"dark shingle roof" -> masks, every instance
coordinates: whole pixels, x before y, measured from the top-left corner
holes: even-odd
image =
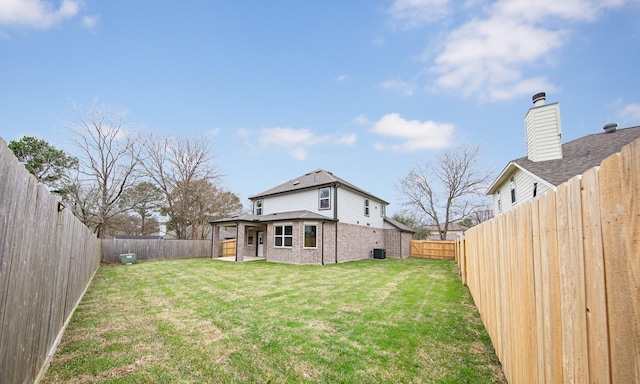
[[[304,210],[283,212],[264,215],[257,215],[245,214],[233,217],[209,221],[209,223],[214,224],[244,222],[254,222],[259,223],[279,221],[298,220],[308,220],[331,221],[336,221],[329,217],[308,211]]]
[[[589,169],[599,165],[606,158],[619,151],[626,145],[640,138],[640,126],[619,129],[614,132],[592,134],[569,142],[562,145],[563,159],[534,162],[530,161],[526,156],[513,161],[518,165],[553,185],[557,186],[575,176],[583,173]]]
[[[322,169],[318,169],[284,183],[261,193],[249,197],[249,199],[257,199],[279,194],[286,193],[324,186],[328,186],[335,183],[361,193],[383,203],[388,204],[387,202],[377,197],[334,175],[330,172]]]
[[[391,218],[385,216],[384,221],[385,221],[394,226],[402,231],[407,232],[415,233],[416,231],[410,227]]]

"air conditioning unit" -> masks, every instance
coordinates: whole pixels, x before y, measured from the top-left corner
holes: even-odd
[[[121,254],[119,255],[121,264],[134,264],[137,262],[137,258],[136,254],[132,253],[127,253],[129,254]]]
[[[373,249],[373,258],[376,259],[385,259],[386,257],[386,250],[384,249],[376,248],[378,249]]]

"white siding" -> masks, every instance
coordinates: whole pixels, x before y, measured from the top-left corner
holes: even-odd
[[[369,198],[369,216],[365,216],[364,212],[365,196],[344,188],[338,188],[338,220],[343,223],[361,225],[376,228],[384,228],[384,220],[380,213],[381,207],[381,202]]]
[[[561,128],[559,104],[555,103],[538,107],[531,108],[525,117],[526,140],[527,144],[527,152],[529,160],[536,162],[562,158],[561,133]]]
[[[263,215],[265,215],[282,212],[305,210],[323,215],[333,219],[333,204],[334,192],[332,187],[330,193],[331,197],[329,210],[319,210],[319,188],[312,189],[269,197],[263,199]]]
[[[499,187],[500,194],[496,192],[493,196],[493,202],[494,214],[498,214],[507,210],[525,201],[527,201],[533,198],[533,193],[534,183],[537,183],[537,196],[540,196],[550,190],[549,186],[543,182],[529,174],[518,169],[505,180]],[[515,203],[511,203],[511,193],[510,182],[511,176],[514,176],[515,189],[516,193],[516,199]],[[501,204],[501,210],[498,209],[498,196],[500,196]]]

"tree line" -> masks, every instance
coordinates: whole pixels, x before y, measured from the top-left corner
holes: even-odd
[[[74,117],[65,123],[65,130],[74,150],[72,154],[59,150],[44,140],[31,137],[9,142],[9,147],[30,173],[60,196],[64,205],[101,238],[117,235],[147,235],[158,233],[161,218],[167,229],[179,239],[205,239],[211,232],[209,220],[230,216],[241,211],[242,207],[239,197],[222,186],[223,173],[215,160],[212,143],[206,135],[188,136],[175,136],[138,130],[124,119],[124,112],[120,109],[94,103],[86,112],[74,106]]]

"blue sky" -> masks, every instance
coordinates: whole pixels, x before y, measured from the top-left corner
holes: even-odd
[[[508,161],[526,154],[523,118],[536,92],[547,91],[547,102],[560,102],[564,142],[602,130],[604,124],[617,121],[621,127],[640,125],[640,2],[619,0],[458,1],[446,0],[352,0],[194,1],[0,0],[0,137],[7,141],[33,135],[69,151],[62,123],[73,114],[73,104],[88,105],[95,101],[127,110],[126,119],[136,127],[175,134],[209,134],[219,163],[227,175],[223,183],[245,201],[247,197],[321,167],[390,202],[390,215],[403,209],[393,185],[413,166],[459,144],[479,145],[483,162],[498,173]]]

